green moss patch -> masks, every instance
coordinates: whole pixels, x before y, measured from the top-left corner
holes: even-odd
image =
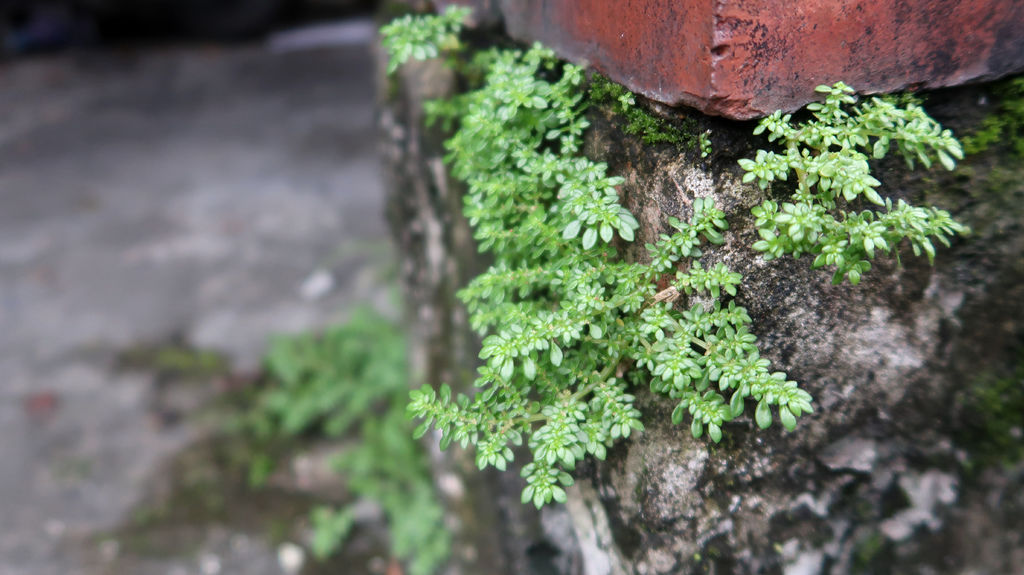
[[[159,375],[177,379],[205,379],[229,374],[231,370],[230,362],[223,354],[210,350],[196,349],[182,342],[173,339],[165,343],[136,345],[125,350],[118,355],[117,362],[120,369],[152,371]]]
[[[675,124],[655,115],[641,106],[637,105],[635,95],[623,86],[614,82],[599,74],[593,74],[589,88],[589,99],[594,103],[611,106],[614,112],[622,116],[626,123],[624,133],[639,136],[646,145],[671,144],[683,150],[697,151],[701,149],[701,141],[697,121],[691,118],[680,118]]]
[[[965,425],[960,437],[960,443],[968,452],[968,466],[975,470],[998,464],[1011,465],[1021,461],[1024,456],[1024,372],[1024,352],[1022,352],[1012,373],[1000,376],[992,373],[980,377],[963,395],[961,401],[965,411]]]
[[[993,89],[993,94],[998,100],[997,111],[984,119],[980,128],[974,133],[963,139],[966,154],[977,154],[997,145],[1008,146],[1017,157],[1024,158],[1024,77],[1016,77],[997,84]]]

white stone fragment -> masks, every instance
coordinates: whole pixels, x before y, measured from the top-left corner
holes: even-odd
[[[824,556],[823,552],[819,550],[812,550],[806,552],[800,553],[793,562],[786,564],[784,568],[784,575],[819,575],[822,571]]]
[[[329,293],[333,288],[335,283],[333,275],[325,269],[319,268],[307,277],[300,287],[300,294],[302,298],[308,301],[316,301]]]
[[[875,440],[855,437],[849,437],[832,444],[825,448],[817,458],[831,470],[850,470],[863,473],[871,473],[877,458],[877,446]]]
[[[305,563],[306,556],[305,551],[301,546],[291,542],[287,542],[280,544],[277,550],[278,563],[285,575],[295,575],[300,572]]]
[[[222,563],[220,557],[212,553],[202,553],[199,558],[199,568],[201,575],[218,575],[222,569]]]
[[[957,500],[957,481],[954,476],[935,470],[930,470],[922,474],[904,474],[899,479],[899,484],[910,502],[910,506],[880,524],[880,531],[893,541],[901,541],[910,537],[917,526],[924,526],[933,531],[941,527],[941,522],[934,510],[940,505],[950,505]]]

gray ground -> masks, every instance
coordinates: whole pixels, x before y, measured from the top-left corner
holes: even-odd
[[[366,243],[386,243],[374,142],[369,49],[365,46],[276,54],[254,45],[230,48],[202,46],[112,50],[30,59],[0,65],[0,575],[62,575],[106,572],[122,551],[117,540],[98,541],[94,536],[117,525],[138,506],[165,460],[197,438],[195,423],[161,424],[154,419],[155,374],[117,370],[114,357],[129,346],[181,337],[193,346],[226,351],[239,370],[254,369],[269,334],[320,327],[343,315],[352,302],[377,295],[371,259],[360,254]],[[112,570],[124,573],[280,573],[273,546],[248,535],[212,529],[191,554]],[[335,285],[321,297],[303,297],[301,286],[320,267],[331,272]]]

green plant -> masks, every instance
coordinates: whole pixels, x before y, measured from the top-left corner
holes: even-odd
[[[443,13],[435,15],[418,15],[408,14],[398,18],[381,28],[382,43],[389,55],[388,74],[392,73],[400,66],[410,59],[427,60],[438,56],[442,51],[455,48],[459,45],[458,34],[463,22],[471,12],[468,8],[453,6],[449,6]]]
[[[741,277],[720,263],[706,268],[700,262],[702,244],[722,242],[727,223],[710,198],[694,198],[688,220],[669,219],[672,232],[648,247],[651,264],[620,261],[613,242],[633,240],[638,223],[619,202],[618,189],[623,179],[606,174],[606,166],[580,154],[586,120],[582,68],[558,62],[550,51],[536,45],[528,50],[488,50],[476,57],[474,66],[483,71],[481,87],[459,97],[457,105],[432,105],[434,114],[456,114],[458,129],[446,144],[453,173],[468,185],[464,209],[481,249],[492,253],[494,264],[458,294],[471,313],[471,323],[484,337],[476,392],[472,397],[427,387],[412,391],[409,413],[424,420],[415,432],[419,437],[432,425],[441,431],[443,448],[453,442],[475,446],[477,466],[505,469],[514,456],[512,448],[525,442],[533,459],[522,468],[527,483],[522,499],[539,507],[552,500],[564,501],[575,463],[588,455],[603,459],[609,446],[643,427],[629,387],[643,383],[678,402],[671,419],[678,424],[689,415],[691,434],[721,440],[723,424],[743,414],[749,398],[756,401],[755,420],[762,429],[771,425],[773,406],[785,428],[794,429],[797,416],[811,411],[810,396],[760,357],[747,312],[732,300]],[[692,301],[682,312],[672,304],[684,294]],[[656,282],[667,276],[672,285],[659,293]]]
[[[706,130],[698,134],[698,143],[702,159],[710,156],[713,151],[710,138],[711,132],[710,130]]]
[[[272,344],[264,363],[274,384],[261,391],[245,420],[245,430],[261,440],[315,434],[333,438],[356,432],[355,439],[332,463],[353,495],[379,503],[387,519],[393,554],[408,561],[410,574],[427,575],[446,559],[450,547],[449,536],[443,525],[443,510],[435,497],[428,461],[418,442],[412,438],[412,426],[405,415],[408,394],[404,336],[395,324],[370,309],[359,309],[346,324],[331,328],[318,336],[307,334],[277,338]],[[313,555],[324,559],[342,545],[352,525],[352,510],[347,507],[338,510],[317,507],[310,516],[314,529]],[[265,457],[254,459],[255,473],[251,473],[258,481],[272,471],[272,461]]]
[[[407,382],[406,374],[402,370],[404,359],[404,345],[401,334],[392,323],[369,308],[362,308],[355,311],[348,322],[328,329],[321,334],[308,333],[274,338],[264,359],[265,368],[273,383],[261,392],[246,419],[248,430],[260,437],[285,436],[295,437],[312,431],[331,437],[339,437],[347,432],[384,398],[403,389]]]
[[[311,545],[311,550],[316,558],[323,560],[334,554],[342,543],[348,536],[354,524],[354,513],[352,509],[337,510],[326,506],[322,506],[313,509],[310,514],[310,522],[313,529],[313,539]]]
[[[935,159],[950,171],[963,155],[959,142],[912,100],[901,102],[895,97],[876,97],[858,104],[851,88],[840,82],[832,86],[818,86],[817,91],[825,94],[825,102],[809,104],[813,119],[796,125],[788,114],[777,112],[759,122],[754,134],[765,134],[784,149],[780,152],[759,150],[754,159],[740,160],[745,182],[756,181],[761,189],[794,176],[794,191],[789,202],[766,201],[752,210],[762,239],[752,246],[770,260],[788,254],[798,257],[804,253],[814,256],[813,267],[835,266],[834,284],[846,278],[856,285],[878,251],[889,253],[904,239],[909,241],[915,255],[926,254],[931,261],[935,254],[933,239],[947,246],[951,235],[967,232],[967,228],[956,222],[948,212],[932,207],[920,207],[882,197],[876,189],[882,184],[872,176],[869,158],[882,159],[894,145],[912,170],[916,160],[929,168]],[[845,211],[842,206],[863,198],[882,209]]]

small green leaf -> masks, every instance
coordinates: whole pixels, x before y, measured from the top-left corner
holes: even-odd
[[[566,240],[570,240],[576,237],[579,233],[581,228],[582,222],[579,220],[574,220],[568,224],[563,231],[562,238]]]
[[[514,372],[514,361],[510,358],[505,360],[502,364],[500,371],[500,375],[502,378],[507,380],[511,378]]]
[[[584,249],[588,249],[592,248],[595,244],[598,236],[597,231],[593,228],[588,228],[583,235],[582,241],[582,245]]]
[[[555,485],[552,489],[552,497],[556,502],[564,504],[567,500],[567,495],[564,489]]]
[[[671,418],[672,423],[676,425],[680,424],[683,420],[687,411],[683,404],[678,404],[672,413]]]
[[[744,412],[744,396],[737,390],[733,394],[730,400],[730,413],[734,419],[739,416]]]
[[[797,422],[795,417],[787,407],[785,405],[779,409],[779,415],[782,425],[789,431],[795,430]]]
[[[719,443],[722,437],[722,433],[721,428],[717,425],[713,423],[708,423],[708,432],[709,436],[715,443]]]
[[[955,169],[955,161],[948,155],[942,150],[938,150],[937,155],[939,159],[942,164],[947,170],[951,171]]]
[[[888,147],[888,142],[880,139],[876,141],[873,147],[873,157],[877,159],[884,157],[887,151]]]
[[[871,202],[877,205],[884,205],[884,201],[880,195],[872,188],[868,187],[869,188],[865,188],[864,193],[865,197]]]
[[[521,496],[521,503],[526,504],[530,502],[533,497],[535,489],[533,485],[527,485],[524,489]]]
[[[536,365],[532,357],[528,356],[523,360],[523,369],[524,375],[527,379],[532,381],[536,376]]]
[[[758,404],[755,413],[755,420],[758,426],[762,429],[766,429],[770,427],[771,423],[771,412],[768,404],[763,398]]]
[[[550,360],[552,364],[557,367],[561,365],[563,357],[563,352],[557,344],[552,343],[550,353]]]

